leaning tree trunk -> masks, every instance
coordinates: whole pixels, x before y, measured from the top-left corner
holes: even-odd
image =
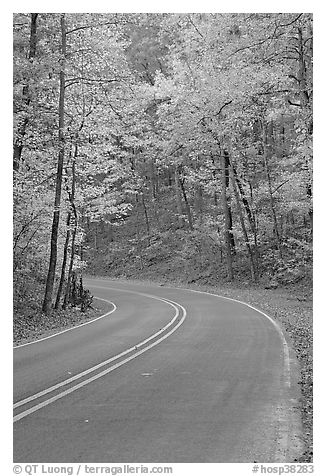
[[[231,172],[234,176],[235,186],[238,192],[239,200],[242,201],[248,220],[250,228],[254,238],[254,252],[255,266],[257,277],[259,273],[258,271],[259,265],[259,257],[257,237],[257,229],[255,217],[252,211],[240,180],[237,173],[237,170],[233,162],[231,165]]]
[[[250,244],[249,239],[241,206],[241,203],[234,172],[234,168],[230,158],[230,174],[237,207],[242,230],[244,237],[245,243],[248,253],[249,260],[251,273],[251,277],[254,282],[257,278],[257,274],[256,272],[253,252]]]
[[[54,283],[57,258],[57,250],[61,197],[63,168],[65,149],[64,122],[65,90],[65,69],[66,47],[66,35],[65,14],[61,14],[61,56],[60,83],[59,108],[59,150],[57,166],[56,184],[53,219],[52,226],[49,267],[47,276],[45,293],[42,310],[46,314],[50,313]]]

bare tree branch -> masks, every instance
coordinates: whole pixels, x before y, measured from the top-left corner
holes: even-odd
[[[203,38],[204,38],[204,37],[201,32],[200,32],[198,28],[193,21],[190,14],[189,16],[188,14],[188,20],[189,18],[190,22],[193,26],[198,34]]]

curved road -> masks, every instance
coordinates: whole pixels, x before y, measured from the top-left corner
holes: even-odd
[[[296,408],[299,395],[297,365],[279,328],[270,318],[245,304],[210,294],[181,289],[128,283],[103,279],[90,279],[84,282],[94,295],[111,302],[111,310],[107,315],[88,324],[29,345],[14,348],[14,462],[167,462],[171,463],[291,462],[300,454],[300,419]]]

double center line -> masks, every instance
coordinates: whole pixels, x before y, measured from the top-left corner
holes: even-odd
[[[175,309],[175,315],[169,323],[157,332],[130,348],[82,372],[15,403],[13,407],[14,411],[18,408],[20,409],[25,407],[27,409],[15,413],[13,421],[16,422],[46,406],[58,400],[92,382],[106,375],[142,354],[153,347],[157,345],[171,335],[182,324],[186,317],[186,309],[180,304],[168,299],[138,292],[113,288],[116,290],[136,294],[161,301],[171,306]]]

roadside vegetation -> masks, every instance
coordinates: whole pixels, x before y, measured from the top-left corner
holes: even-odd
[[[13,342],[15,346],[35,341],[35,340],[46,337],[69,328],[79,325],[96,318],[108,312],[112,307],[110,304],[95,298],[90,306],[83,313],[78,305],[64,310],[54,311],[47,315],[41,312],[41,310],[30,302],[22,302],[22,306],[17,306],[14,311],[13,330]],[[33,296],[36,302],[37,298],[37,292]]]

